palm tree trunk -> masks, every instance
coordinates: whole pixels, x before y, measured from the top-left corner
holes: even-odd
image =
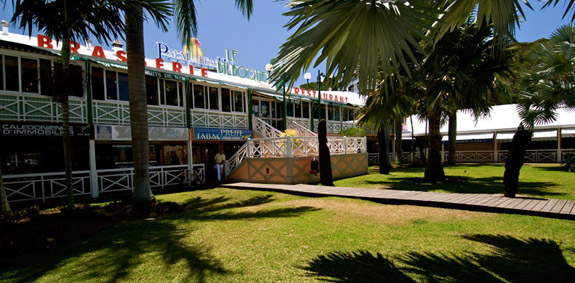
[[[441,137],[440,128],[441,110],[437,109],[430,109],[428,113],[429,125],[429,134],[428,139],[429,143],[428,152],[428,158],[427,162],[424,176],[427,181],[436,182],[441,182],[445,180],[445,175],[442,164],[441,159]]]
[[[320,177],[320,181],[322,185],[327,186],[334,186],[333,181],[330,153],[329,148],[327,144],[328,140],[327,139],[327,124],[325,120],[321,119],[318,126],[319,160]]]
[[[0,212],[7,212],[11,211],[10,206],[8,201],[6,191],[3,182],[2,166],[0,165],[0,208]],[[2,164],[2,160],[0,157],[0,164],[1,164]]]
[[[396,119],[395,122],[395,149],[397,157],[397,162],[402,163],[403,154],[402,145],[402,119]]]
[[[456,112],[449,114],[449,120],[448,133],[449,139],[448,143],[449,147],[448,162],[450,164],[455,164],[456,162],[456,150],[457,128],[457,116]]]
[[[390,165],[389,158],[389,148],[388,144],[389,140],[389,135],[387,123],[385,123],[382,128],[380,128],[378,132],[379,152],[379,170],[380,174],[385,174],[385,175],[389,174],[389,169]]]
[[[147,104],[145,86],[145,65],[143,21],[143,12],[141,6],[134,5],[130,10],[126,11],[126,40],[128,68],[129,99],[130,107],[132,148],[133,153],[134,171],[134,193],[133,198],[136,200],[150,202],[154,200],[149,181],[149,162],[148,129]]]
[[[69,98],[70,92],[70,75],[69,71],[70,55],[70,33],[62,41],[61,59],[62,61],[62,92],[58,98],[62,108],[62,125],[63,131],[62,133],[63,137],[64,165],[66,178],[67,198],[67,209],[73,209],[75,205],[74,198],[74,194],[72,174],[71,149],[70,126]]]

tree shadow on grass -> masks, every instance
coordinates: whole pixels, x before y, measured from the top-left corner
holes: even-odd
[[[520,239],[508,236],[498,235],[467,235],[462,238],[491,246],[491,253],[486,254],[472,253],[457,255],[448,254],[418,253],[413,252],[389,260],[379,253],[373,255],[367,251],[351,252],[336,252],[318,256],[310,261],[303,269],[307,271],[309,276],[313,276],[326,281],[337,282],[457,282],[465,281],[470,282],[571,282],[575,276],[575,268],[568,265],[562,254],[559,245],[553,241],[545,239]],[[394,262],[398,263],[402,267],[396,267]]]
[[[190,234],[194,232],[189,226],[183,227],[176,224],[179,220],[201,221],[216,220],[236,220],[256,218],[292,217],[318,209],[307,207],[268,209],[262,212],[258,210],[253,212],[221,212],[228,209],[256,206],[272,202],[274,199],[270,195],[234,202],[225,196],[210,199],[200,198],[192,199],[187,203],[188,209],[182,213],[168,216],[163,218],[137,221],[105,229],[85,240],[73,242],[55,248],[8,259],[0,259],[0,281],[19,282],[29,282],[34,281],[48,274],[65,272],[65,281],[71,282],[93,280],[112,282],[137,278],[144,280],[199,282],[205,282],[210,275],[220,275],[233,274],[233,271],[226,269],[222,262],[213,256],[209,247],[186,243]],[[179,278],[167,277],[175,273],[165,271],[171,269],[182,270],[177,272]],[[152,279],[145,279],[149,274],[156,274]],[[156,260],[157,264],[149,264],[149,259]]]
[[[438,183],[430,183],[423,178],[411,177],[390,177],[388,181],[366,181],[367,184],[376,185],[383,185],[394,190],[419,191],[433,191],[440,190],[452,193],[466,193],[489,194],[504,194],[503,177],[497,177],[472,178],[463,176],[447,176],[446,182]],[[559,196],[568,195],[565,193],[551,192],[545,188],[556,186],[556,184],[548,182],[528,182],[520,181],[519,185],[518,194],[522,194],[536,196]]]

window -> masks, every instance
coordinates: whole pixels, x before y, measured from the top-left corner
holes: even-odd
[[[92,93],[93,99],[101,100],[105,100],[104,78],[104,70],[100,68],[92,68],[91,80],[92,82]]]
[[[53,96],[57,91],[61,91],[62,87],[61,83],[62,76],[60,63],[45,59],[20,58],[15,56],[0,55],[0,89],[4,90]],[[70,95],[83,97],[83,72],[81,66],[70,64],[70,81],[68,84],[70,91]]]
[[[209,109],[214,110],[219,110],[218,90],[218,88],[213,87],[209,87]]]
[[[303,117],[302,116],[302,112],[301,114],[302,108],[301,102],[298,101],[298,102],[294,104],[295,109],[294,116],[294,117],[299,118]]]
[[[91,74],[92,82],[92,94],[93,98],[99,100],[122,101],[129,101],[128,77],[127,73],[123,73],[110,70],[105,70],[101,68],[94,67]],[[74,82],[74,79],[70,80]]]
[[[118,73],[118,86],[119,96],[119,100],[124,101],[129,101],[128,79],[128,75],[125,73]]]
[[[33,59],[21,58],[21,66],[22,74],[21,72],[22,85],[22,92],[33,93],[38,93],[38,59]]]
[[[161,79],[164,83],[164,91],[165,101],[162,103],[163,105],[180,106],[180,101],[181,101],[178,94],[178,85],[180,84],[175,81],[169,80],[165,80]]]
[[[148,105],[157,105],[159,104],[158,97],[158,79],[154,77],[148,76],[146,76],[146,87],[147,101]]]
[[[224,88],[221,89],[222,105],[222,111],[227,112],[231,112],[231,94],[230,89]]]
[[[198,108],[205,109],[206,107],[206,87],[201,85],[193,85],[194,107],[194,108]]]
[[[244,100],[245,94],[245,92],[237,91],[233,91],[233,95],[234,107],[233,111],[236,112],[244,112],[245,106],[244,108],[245,102],[244,104],[245,98]]]
[[[105,70],[106,99],[109,100],[116,100],[118,99],[117,78],[117,73],[114,71]]]
[[[333,106],[327,106],[328,108],[328,119],[332,121],[339,121],[339,107]]]
[[[310,118],[309,111],[309,102],[302,102],[302,117],[305,118]]]
[[[6,87],[5,89],[9,91],[20,91],[19,84],[19,65],[18,61],[19,61],[18,57],[9,56],[5,56],[5,77]]]
[[[285,114],[289,117],[294,117],[294,104],[292,103],[287,103],[286,107],[287,109],[287,114]]]

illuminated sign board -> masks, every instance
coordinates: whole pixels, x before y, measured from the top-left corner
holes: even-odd
[[[194,139],[197,140],[244,140],[248,139],[252,137],[252,130],[234,129],[227,129],[205,128],[194,128]]]

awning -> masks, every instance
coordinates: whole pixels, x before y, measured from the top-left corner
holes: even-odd
[[[557,140],[557,131],[535,131],[532,136],[532,140],[537,140],[541,141],[546,140]],[[516,133],[498,133],[495,139],[499,142],[507,142],[512,141],[513,137]]]
[[[481,143],[492,142],[493,140],[493,134],[491,133],[486,133],[484,134],[479,134],[457,135],[456,138],[456,142],[459,143]],[[447,143],[449,139],[449,138],[446,134],[442,139],[442,143]]]
[[[276,99],[280,101],[283,101],[284,98],[282,93],[276,93],[265,91],[258,90],[254,90],[254,94],[255,93],[265,96],[271,97]],[[285,97],[287,102],[292,102],[299,101],[287,93]]]
[[[562,137],[575,137],[575,129],[562,129],[561,132]]]

